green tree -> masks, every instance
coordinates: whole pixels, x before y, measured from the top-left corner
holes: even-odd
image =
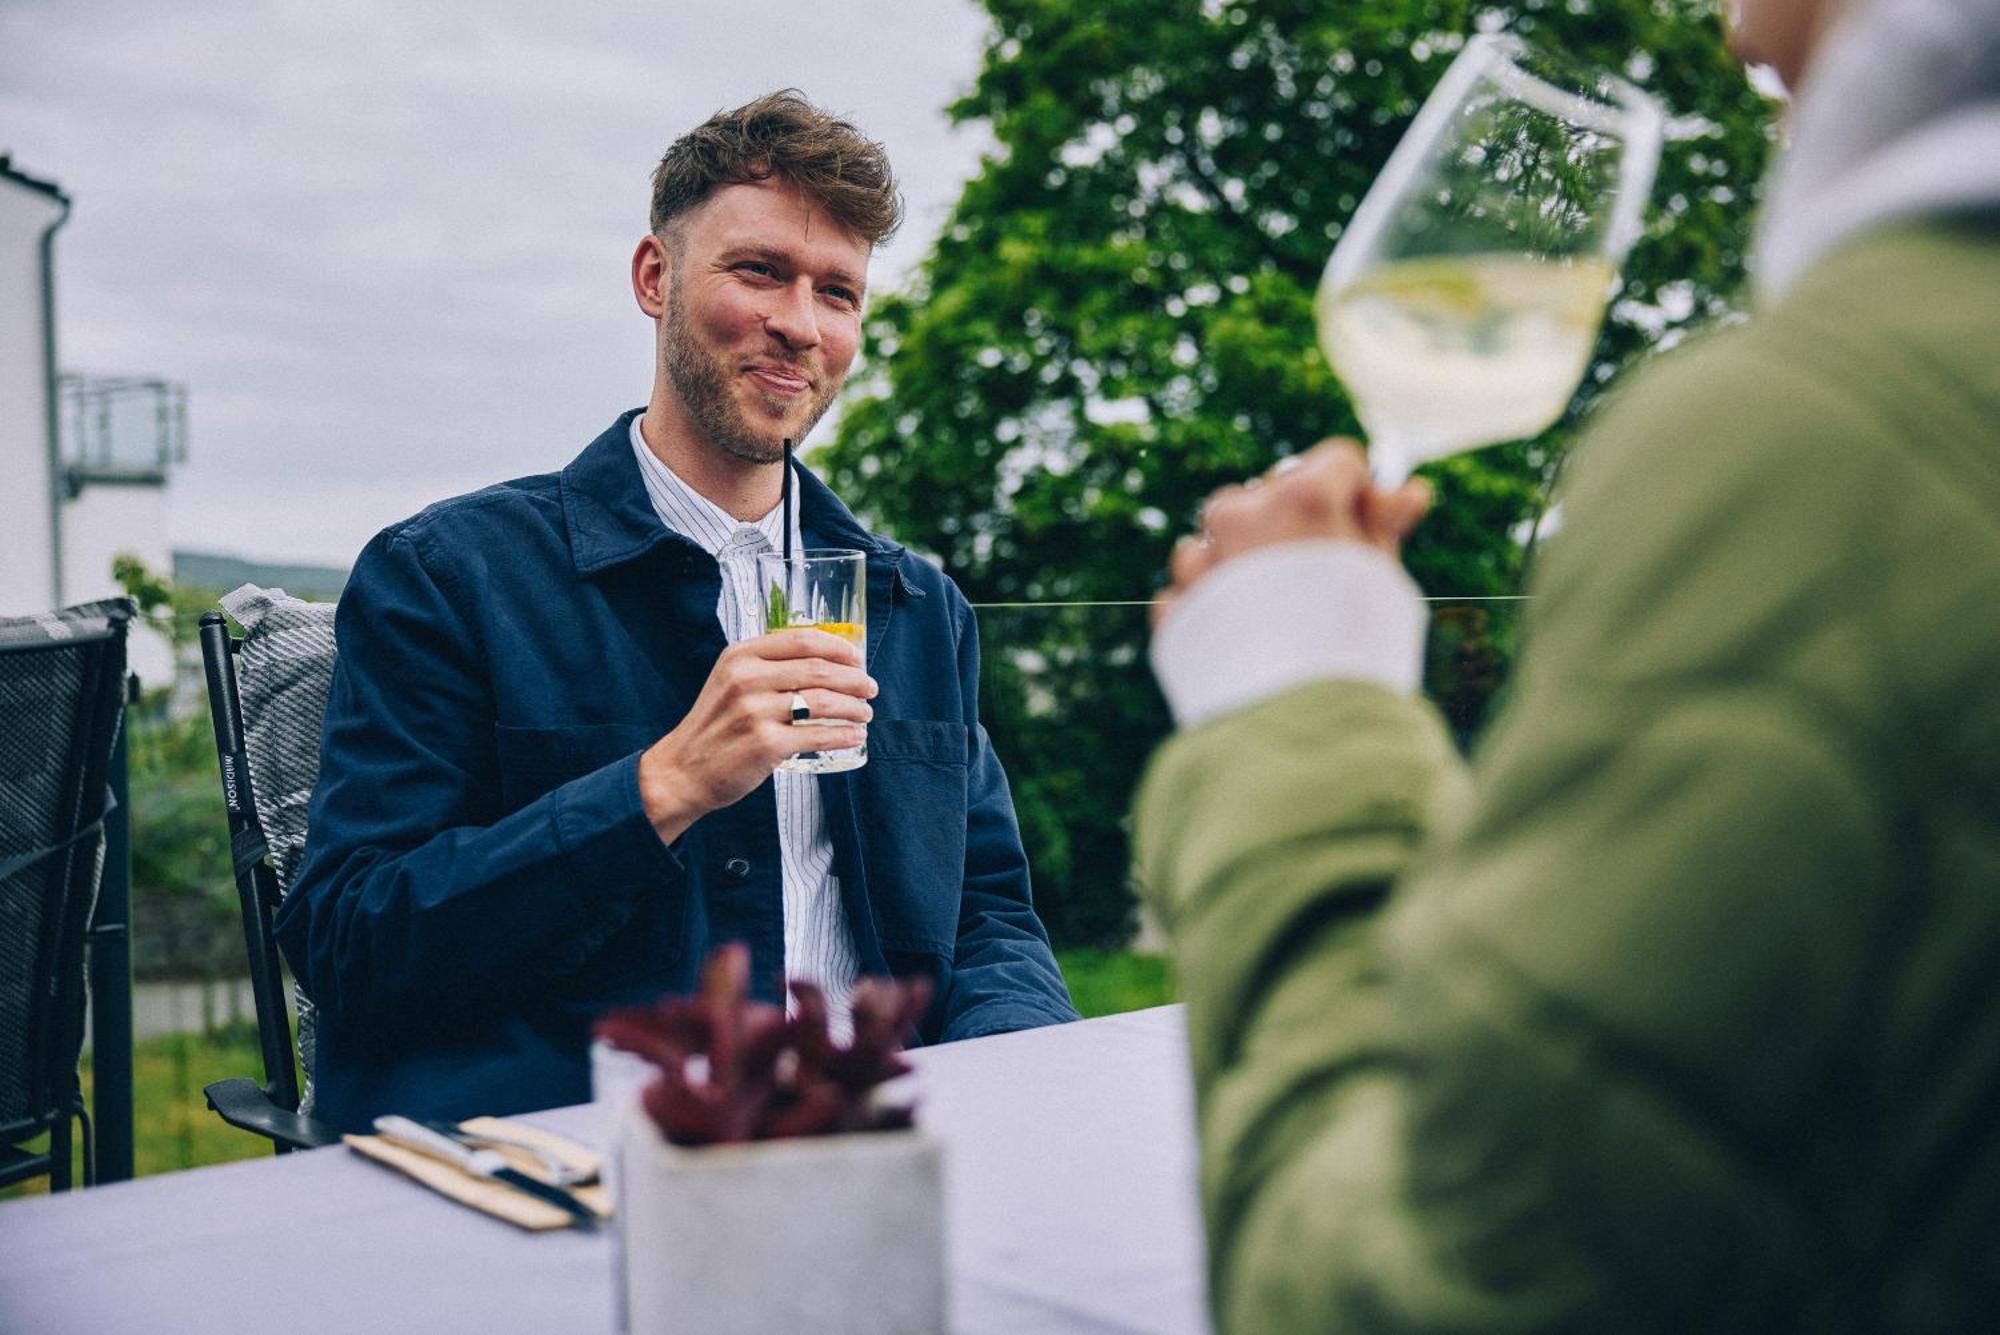
[[[155,687],[129,712],[134,970],[141,976],[219,978],[241,975],[245,964],[213,732],[205,711],[174,713],[172,684]],[[168,638],[177,659],[195,650],[199,615],[216,604],[214,593],[178,585],[131,554],[116,556],[112,573],[145,620]]]
[[[1631,75],[1679,113],[1661,167],[1649,232],[1632,258],[1578,411],[1626,360],[1726,311],[1739,282],[1750,207],[1771,139],[1770,112],[1723,50],[1713,0],[1531,0],[1495,5],[1427,0],[985,0],[993,22],[981,75],[950,116],[989,127],[994,143],[909,291],[879,302],[866,321],[869,357],[822,464],[838,487],[892,533],[940,557],[976,603],[1144,599],[1158,583],[1168,548],[1203,496],[1329,434],[1357,431],[1349,403],[1313,345],[1310,299],[1332,242],[1466,32],[1499,27]],[[1123,816],[1144,757],[1167,726],[1143,665],[1143,617],[1064,609],[986,619],[989,709],[1014,781],[1042,905],[1058,937],[1077,944],[1118,941],[1130,917]],[[1481,597],[1516,592],[1528,534],[1544,512],[1575,411],[1546,438],[1453,459],[1431,469],[1439,504],[1410,546],[1409,565],[1430,594]],[[1487,684],[1454,700],[1455,721],[1475,723],[1492,680],[1490,645],[1475,654]]]

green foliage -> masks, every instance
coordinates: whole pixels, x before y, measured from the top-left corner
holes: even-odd
[[[171,610],[172,590],[168,578],[150,570],[136,555],[121,553],[114,556],[112,573],[114,579],[134,602],[142,615],[152,620]]]
[[[227,1076],[260,1076],[262,1069],[255,1024],[245,1021],[207,1034],[172,1034],[135,1043],[133,1058],[134,1106],[134,1173],[137,1178],[236,1160],[271,1157],[270,1142],[231,1127],[206,1107],[202,1087]],[[0,1189],[0,1200],[47,1194],[46,1177]],[[87,1053],[80,1068],[85,1099],[92,1098],[92,1066]],[[82,1183],[80,1145],[73,1156],[72,1183]],[[46,1149],[46,1135],[28,1143],[30,1149]]]
[[[1631,75],[1681,115],[1663,158],[1649,232],[1632,258],[1579,410],[1623,362],[1725,311],[1739,282],[1750,208],[1771,138],[1770,115],[1723,50],[1711,0],[1473,3],[1462,0],[986,0],[994,22],[980,79],[950,114],[989,126],[996,142],[910,291],[879,302],[867,319],[869,358],[821,464],[839,490],[891,533],[940,557],[976,603],[1144,599],[1159,581],[1169,546],[1207,492],[1357,423],[1312,338],[1311,295],[1332,242],[1466,31],[1497,25]],[[985,638],[998,717],[1027,726],[1000,737],[1036,865],[1038,899],[1064,941],[1119,941],[1129,920],[1122,818],[1144,757],[1166,724],[1142,672],[1142,618],[1048,612],[1014,639]],[[1446,461],[1431,470],[1439,505],[1409,546],[1409,566],[1431,593],[1474,598],[1515,592],[1525,554],[1516,536],[1539,521],[1576,414],[1544,438]]]
[[[205,713],[173,714],[170,686],[153,690],[129,712],[134,970],[139,977],[233,977],[245,970],[237,893],[231,878],[227,830],[212,730]],[[177,657],[194,651],[200,614],[216,605],[213,593],[176,585],[129,554],[114,558],[113,574],[145,619],[167,635]]]
[[[1433,608],[1426,646],[1426,690],[1462,746],[1469,749],[1496,706],[1518,642],[1522,603],[1515,601],[1441,604]]]
[[[198,642],[198,617],[215,606],[217,596],[208,590],[175,584],[169,576],[151,570],[136,555],[121,553],[113,558],[113,577],[138,607],[141,617],[165,635],[177,654]]]
[[[1134,771],[1161,734],[1165,710],[1140,649],[1146,621],[1142,607],[988,609],[979,614],[983,658],[980,712],[1008,769],[1034,877],[1037,907],[1056,942],[1118,947],[1130,936],[1133,901],[1126,887],[1128,856],[1124,827]]]
[[[173,719],[156,703],[134,709],[131,730],[132,869],[134,970],[141,977],[234,977],[246,968],[237,894],[231,875],[227,826],[212,732],[204,714]]]
[[[1079,1013],[1085,1018],[1126,1012],[1168,1004],[1176,1000],[1170,961],[1162,956],[1079,948],[1058,953],[1057,959]]]

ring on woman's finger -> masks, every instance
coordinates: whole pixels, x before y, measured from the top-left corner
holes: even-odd
[[[790,707],[791,719],[794,724],[804,723],[810,720],[812,716],[809,703],[802,692],[793,692],[790,696]]]

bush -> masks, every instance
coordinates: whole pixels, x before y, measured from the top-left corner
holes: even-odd
[[[227,825],[211,732],[206,717],[168,718],[156,706],[134,711],[130,737],[132,828],[132,930],[135,974],[143,977],[224,978],[242,973],[245,965],[236,891],[231,876]]]

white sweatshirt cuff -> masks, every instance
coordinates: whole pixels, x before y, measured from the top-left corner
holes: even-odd
[[[1231,713],[1313,680],[1340,679],[1372,682],[1402,694],[1414,694],[1421,680],[1428,615],[1418,587],[1397,562],[1358,542],[1327,540],[1278,544],[1230,559],[1201,579],[1172,609],[1152,639],[1152,665],[1178,725],[1185,728]]]

